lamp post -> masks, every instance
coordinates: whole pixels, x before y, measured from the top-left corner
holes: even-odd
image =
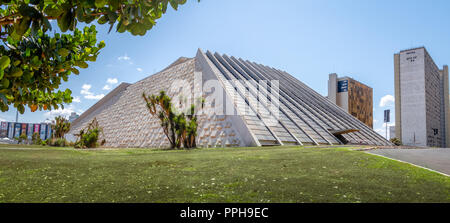
[[[388,139],[388,124],[390,121],[390,110],[388,109],[386,110],[384,110],[384,122],[386,126],[386,139]]]

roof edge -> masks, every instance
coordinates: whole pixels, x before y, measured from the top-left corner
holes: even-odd
[[[74,126],[81,120],[88,116],[90,114],[106,102],[110,100],[112,97],[126,89],[126,88],[132,84],[128,83],[123,82],[120,84],[106,95],[101,99],[93,105],[86,111],[81,114],[78,118],[73,121],[71,125]]]

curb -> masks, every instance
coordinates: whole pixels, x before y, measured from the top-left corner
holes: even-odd
[[[450,177],[450,175],[443,173],[439,171],[438,171],[425,167],[415,164],[409,162],[396,159],[388,157],[381,155],[368,152],[364,152],[368,154],[377,156],[392,160],[408,164],[424,169],[429,171],[437,173],[443,175],[447,177]]]

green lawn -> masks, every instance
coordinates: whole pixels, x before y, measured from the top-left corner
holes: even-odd
[[[33,147],[14,149],[10,146],[0,145],[0,202],[233,202],[450,202],[450,178],[417,167],[345,148],[313,148],[289,147],[200,149],[189,151],[167,151],[143,149],[97,150],[81,150],[57,148]]]

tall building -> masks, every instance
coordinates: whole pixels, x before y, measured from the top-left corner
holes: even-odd
[[[336,73],[329,74],[328,87],[328,99],[352,115],[368,126],[373,128],[373,90],[372,88],[353,79],[349,77],[338,77]]]
[[[446,147],[450,146],[449,98],[449,91],[448,66],[444,65],[440,70],[424,47],[420,47],[401,51],[394,55],[395,83],[395,106],[396,112],[395,116],[396,126],[396,136],[406,145],[438,147]]]
[[[79,116],[76,112],[72,112],[69,117],[68,120],[70,123],[71,123],[79,117]]]
[[[391,145],[391,143],[364,124],[286,72],[245,60],[214,53],[199,50],[194,58],[182,57],[163,70],[133,84],[122,83],[90,108],[72,123],[72,128],[69,134],[76,134],[95,118],[103,129],[105,146],[114,147],[169,147],[169,142],[165,136],[159,119],[150,114],[142,96],[144,91],[146,95],[157,94],[163,89],[172,99],[177,112],[190,107],[189,103],[203,98],[205,106],[198,111],[198,119],[197,145],[203,147],[294,145],[336,145],[348,143],[355,144]]]
[[[395,131],[395,126],[389,126],[389,139],[391,139],[396,138]]]

